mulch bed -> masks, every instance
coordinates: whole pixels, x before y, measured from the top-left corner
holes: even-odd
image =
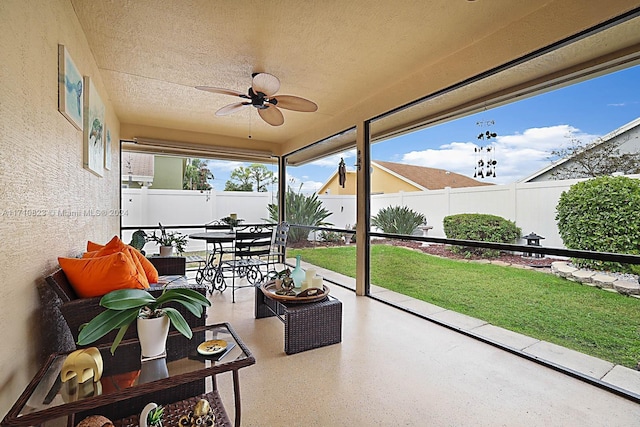
[[[515,254],[507,252],[501,252],[499,257],[495,258],[485,258],[475,255],[468,257],[452,252],[450,246],[439,244],[431,244],[423,247],[421,242],[391,240],[382,239],[376,241],[372,244],[387,244],[414,249],[429,254],[459,260],[483,260],[500,261],[511,264],[541,268],[550,268],[552,262],[557,260],[547,257],[541,258],[525,257],[520,254]],[[344,245],[343,243],[325,242],[310,242],[306,241],[287,245],[291,248],[331,247]]]
[[[500,252],[500,256],[495,258],[483,258],[482,256],[472,255],[469,257],[453,252],[449,246],[440,244],[431,244],[424,246],[419,242],[404,242],[403,241],[390,243],[398,246],[407,247],[418,250],[429,254],[457,260],[487,260],[504,262],[509,264],[513,264],[543,268],[547,267],[551,268],[551,263],[555,260],[548,258],[525,257],[520,254],[515,254],[508,252]]]

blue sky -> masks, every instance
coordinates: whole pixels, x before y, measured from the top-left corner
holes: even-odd
[[[494,156],[497,161],[496,176],[482,181],[498,184],[511,183],[523,178],[550,164],[550,152],[570,143],[568,135],[586,142],[596,139],[640,117],[640,65],[577,84],[406,135],[374,144],[371,150],[373,160],[391,161],[443,169],[473,177],[475,163],[479,158],[474,151],[474,147],[488,144],[477,139],[478,134],[487,130],[498,133],[494,143]],[[312,192],[325,182],[336,170],[340,157],[344,157],[348,170],[354,170],[355,152],[349,151],[326,158],[301,167],[287,169],[289,180],[295,190],[302,184],[304,192]],[[211,183],[217,191],[222,191],[231,171],[243,163],[210,160],[209,164],[215,178]],[[494,121],[492,126],[478,126],[479,121],[483,122]]]

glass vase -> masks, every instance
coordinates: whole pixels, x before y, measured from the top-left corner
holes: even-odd
[[[291,273],[291,278],[293,279],[295,288],[300,288],[302,284],[302,283],[305,279],[305,272],[301,267],[300,265],[301,261],[301,256],[297,254],[296,259],[296,265],[292,272]]]

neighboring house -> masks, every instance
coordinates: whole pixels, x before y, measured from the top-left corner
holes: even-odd
[[[441,169],[418,166],[382,161],[371,161],[371,194],[424,191],[443,189],[447,187],[456,188],[484,186],[493,184],[481,182],[466,176]],[[340,186],[337,170],[318,191],[318,194],[347,195],[356,195],[356,171],[347,171],[344,189]]]
[[[153,155],[153,154],[129,152],[122,151],[121,172],[122,185],[127,188],[153,187],[155,189],[174,189],[179,190],[183,188],[183,180],[185,163],[185,159],[177,157]]]
[[[121,157],[121,176],[123,188],[134,188],[147,187],[151,186],[154,178],[154,155],[152,154],[128,152],[123,151]]]
[[[605,144],[615,144],[619,143],[618,149],[621,154],[640,153],[640,117],[632,121],[611,132],[598,140],[593,146],[589,147],[589,150],[597,150],[605,146]],[[576,164],[572,156],[557,160],[546,167],[519,181],[521,183],[556,180],[553,175],[563,170],[568,170]]]

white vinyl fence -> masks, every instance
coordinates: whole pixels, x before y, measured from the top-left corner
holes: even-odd
[[[446,237],[443,230],[443,218],[449,215],[464,213],[483,213],[496,215],[515,222],[525,235],[533,232],[544,237],[540,244],[549,247],[564,248],[555,220],[556,208],[560,195],[580,180],[565,180],[463,188],[373,195],[371,199],[371,211],[373,215],[386,206],[405,206],[426,216],[428,225],[433,227],[427,234],[432,237]],[[227,192],[206,192],[179,190],[156,190],[143,188],[139,189],[122,189],[122,208],[126,214],[122,217],[122,226],[157,226],[158,222],[169,225],[203,224],[235,213],[247,223],[259,223],[268,218],[268,204],[277,202],[273,193]],[[326,220],[337,228],[347,228],[356,223],[356,201],[354,196],[325,195],[319,195],[325,209],[333,213]],[[204,250],[204,242],[190,241],[188,250]],[[131,232],[122,234],[125,241],[130,238]],[[185,234],[204,230],[198,229],[193,231],[183,230]],[[635,175],[631,178],[640,178],[640,175]]]

